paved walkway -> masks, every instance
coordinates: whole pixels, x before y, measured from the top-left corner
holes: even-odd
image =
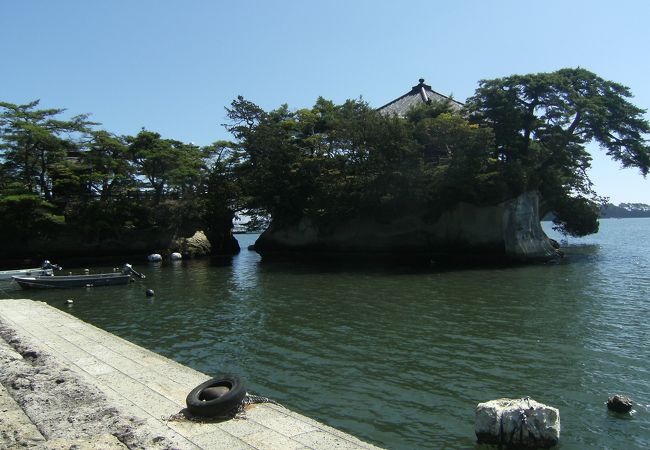
[[[265,403],[252,406],[245,412],[245,418],[216,423],[195,422],[179,417],[179,412],[185,408],[185,397],[192,388],[210,377],[131,343],[82,321],[45,303],[28,300],[0,300],[0,324],[9,329],[20,339],[26,339],[88,385],[93,386],[104,395],[109,404],[144,424],[154,437],[152,442],[172,442],[174,448],[191,449],[334,449],[370,449],[377,448],[352,436],[279,406]],[[38,420],[27,417],[11,396],[11,386],[0,387],[0,408],[4,416],[0,421],[3,432],[19,433],[35,446],[48,442],[54,445],[56,441],[40,431]],[[110,434],[93,436],[103,441],[102,448],[123,448],[122,442]],[[0,346],[7,352],[13,351],[5,341],[0,338]],[[13,358],[29,358],[14,352]],[[49,444],[46,448],[59,448]]]

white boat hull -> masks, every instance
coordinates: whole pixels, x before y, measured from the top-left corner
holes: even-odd
[[[30,269],[22,269],[12,270],[0,271],[0,280],[11,280],[14,276],[22,277],[45,276],[53,276],[53,269],[32,268]]]

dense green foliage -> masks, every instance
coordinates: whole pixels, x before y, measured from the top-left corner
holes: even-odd
[[[225,167],[214,163],[214,146],[203,148],[162,137],[157,133],[142,129],[136,136],[116,136],[104,130],[97,130],[94,123],[88,121],[86,116],[76,116],[69,120],[58,119],[64,109],[39,110],[37,101],[25,105],[0,103],[0,213],[4,218],[0,223],[0,231],[7,239],[55,236],[57,231],[65,230],[74,233],[84,240],[93,242],[118,236],[130,230],[150,231],[191,232],[198,227],[217,234],[229,235],[233,217],[231,190],[222,187],[213,195],[214,179],[225,176]]]
[[[646,139],[650,126],[643,116],[644,111],[626,101],[631,95],[626,87],[603,79],[583,69],[563,69],[556,72],[483,80],[463,111],[455,111],[449,103],[422,104],[403,117],[382,114],[361,100],[349,100],[339,106],[320,97],[312,108],[291,110],[285,105],[269,112],[239,96],[227,110],[233,142],[217,142],[204,148],[170,139],[144,129],[134,136],[117,136],[99,128],[84,115],[61,120],[62,109],[38,109],[38,101],[21,105],[0,102],[0,232],[9,239],[53,235],[62,229],[72,230],[85,240],[101,240],[131,230],[191,230],[201,227],[213,238],[227,240],[236,213],[244,212],[255,226],[270,218],[276,224],[289,226],[307,217],[325,231],[336,224],[359,217],[370,217],[382,223],[412,213],[431,219],[460,202],[479,204],[496,203],[535,189],[541,196],[541,214],[553,213],[557,227],[568,234],[583,235],[597,231],[599,210],[604,201],[595,193],[588,177],[590,158],[585,146],[593,140],[625,167],[637,167],[645,177],[650,169],[650,155]]]
[[[650,126],[643,116],[644,111],[625,100],[631,96],[629,89],[619,84],[604,80],[585,69],[561,69],[552,73],[543,73],[481,81],[475,95],[468,100],[467,109],[473,122],[492,127],[495,134],[494,156],[504,162],[504,171],[515,173],[519,183],[511,186],[514,193],[523,190],[538,189],[542,197],[542,213],[554,212],[556,225],[560,230],[573,235],[584,235],[598,231],[598,213],[605,200],[598,197],[588,176],[591,158],[585,147],[591,140],[597,142],[610,157],[621,163],[623,167],[638,167],[644,177],[650,168],[650,153],[646,139]]]
[[[459,115],[450,113],[449,105],[424,105],[406,119],[381,114],[363,102],[350,100],[341,105],[319,98],[313,108],[290,111],[285,105],[268,113],[240,97],[228,109],[231,122],[229,129],[238,141],[233,147],[237,160],[237,174],[241,184],[246,204],[251,210],[267,212],[278,224],[290,224],[306,217],[324,227],[346,219],[362,216],[385,222],[406,212],[424,211],[435,215],[460,200],[479,202],[488,200],[503,193],[491,175],[496,173],[496,162],[488,155],[492,145],[492,133],[490,129],[472,125]],[[476,189],[479,184],[487,189]]]
[[[582,235],[597,232],[599,211],[605,200],[597,195],[588,176],[591,158],[585,146],[593,140],[625,167],[638,167],[644,177],[650,168],[650,152],[645,138],[650,130],[641,110],[627,101],[631,94],[626,87],[603,79],[583,69],[564,69],[554,72],[481,81],[475,95],[468,100],[464,111],[453,113],[447,104],[423,105],[413,110],[404,118],[382,114],[361,101],[349,101],[339,106],[320,98],[311,109],[290,111],[286,105],[268,112],[241,98],[234,101],[229,113],[238,159],[238,173],[249,207],[266,212],[279,224],[294,223],[302,218],[310,218],[321,226],[358,217],[373,217],[380,222],[415,212],[429,218],[462,201],[476,204],[496,203],[528,191],[539,191],[541,199],[541,214],[554,213],[556,227],[567,234]]]

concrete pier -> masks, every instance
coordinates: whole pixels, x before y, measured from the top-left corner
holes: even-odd
[[[185,398],[191,389],[210,377],[124,340],[44,303],[20,299],[1,299],[0,304],[0,448],[23,447],[49,449],[98,449],[149,448],[210,449],[373,449],[377,448],[350,435],[277,405],[266,403],[249,406],[241,417],[219,422],[190,420],[181,413],[185,407]]]

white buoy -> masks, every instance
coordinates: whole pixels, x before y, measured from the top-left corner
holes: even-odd
[[[155,254],[149,254],[147,258],[149,262],[158,262],[162,261],[162,256],[159,254],[153,253]]]
[[[178,252],[173,252],[175,253],[171,253],[170,258],[172,260],[181,260],[182,258],[182,254]]]

